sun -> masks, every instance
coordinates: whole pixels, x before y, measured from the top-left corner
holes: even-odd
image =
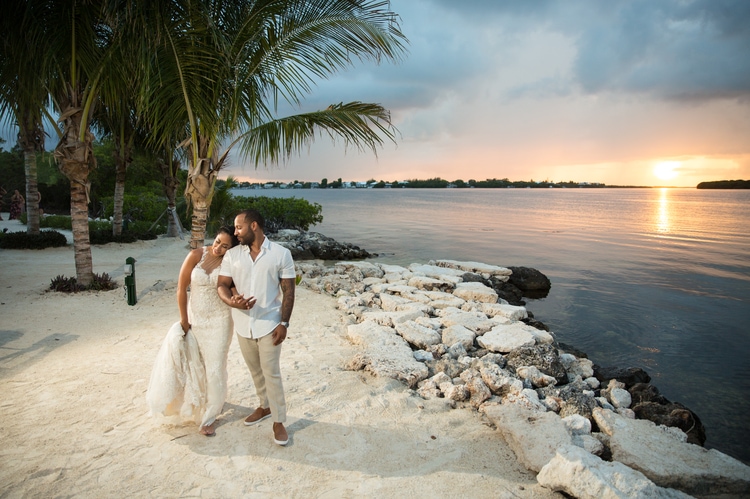
[[[655,165],[653,172],[656,177],[662,180],[670,180],[675,178],[678,174],[677,170],[682,164],[678,161],[663,161],[665,162],[660,162]]]

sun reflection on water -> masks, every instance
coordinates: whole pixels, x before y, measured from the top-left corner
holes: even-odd
[[[658,233],[670,233],[670,206],[668,193],[669,189],[667,188],[661,188],[658,206],[658,210],[656,214],[656,228]]]

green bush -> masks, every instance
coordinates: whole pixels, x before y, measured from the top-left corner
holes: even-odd
[[[113,281],[107,273],[100,274],[95,274],[91,283],[87,288],[77,283],[77,280],[74,276],[69,278],[59,275],[55,278],[51,280],[50,290],[55,291],[72,293],[70,292],[91,291],[106,291],[115,289],[118,287],[117,283]]]
[[[123,199],[123,219],[129,222],[138,221],[148,221],[152,223],[158,219],[164,212],[167,206],[167,201],[166,197],[155,194],[144,189],[138,189],[138,192],[125,193]],[[104,206],[103,218],[108,218],[112,217],[114,213],[114,200],[113,196],[101,197],[101,202]]]
[[[89,243],[99,245],[106,244],[111,242],[130,243],[140,240],[152,240],[158,238],[157,234],[166,232],[166,222],[162,225],[157,225],[152,229],[153,222],[145,221],[127,222],[127,228],[123,230],[122,235],[116,237],[112,235],[112,222],[105,220],[93,220],[89,222]],[[47,228],[51,227],[63,230],[72,230],[70,217],[61,215],[51,215],[42,218],[40,221],[40,227]],[[22,214],[21,222],[26,223],[25,214]],[[47,244],[47,246],[35,246],[41,248],[55,246],[52,244]],[[64,247],[65,243],[56,245]]]
[[[305,199],[295,198],[273,198],[261,196],[257,197],[239,197],[233,196],[232,203],[232,217],[244,209],[254,208],[262,214],[266,223],[266,230],[270,233],[276,232],[281,229],[294,229],[307,231],[311,226],[323,222],[322,207],[319,203],[311,203]],[[233,219],[225,222],[232,226]]]
[[[46,230],[36,234],[29,234],[26,232],[16,232],[0,233],[0,248],[7,249],[43,249],[51,247],[61,247],[67,245],[67,238],[62,233],[52,230]]]
[[[50,228],[64,230],[72,230],[71,220],[70,216],[60,215],[48,215],[40,218],[40,228]],[[23,223],[26,223],[25,219]]]
[[[131,232],[123,231],[120,236],[114,236],[112,232],[111,223],[109,228],[93,230],[89,230],[89,240],[92,245],[103,245],[111,242],[128,243],[132,243],[137,241],[138,237]]]

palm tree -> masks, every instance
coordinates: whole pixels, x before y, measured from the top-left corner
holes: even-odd
[[[281,118],[274,115],[280,98],[298,107],[304,96],[311,93],[315,79],[327,77],[359,60],[397,60],[403,52],[406,39],[399,29],[397,16],[389,10],[389,1],[368,0],[173,0],[167,10],[159,11],[140,24],[157,23],[141,31],[150,34],[148,50],[138,50],[149,58],[142,65],[140,103],[158,141],[187,124],[187,137],[182,145],[188,148],[189,170],[185,198],[193,206],[191,248],[203,245],[208,210],[217,176],[233,147],[238,146],[242,155],[251,158],[255,166],[284,160],[299,152],[324,131],[333,139],[341,137],[346,144],[376,152],[384,137],[393,140],[395,135],[388,111],[380,105],[357,102],[334,104],[323,110]]]
[[[6,122],[18,128],[18,143],[23,151],[25,170],[26,190],[27,234],[38,234],[40,227],[39,194],[37,180],[36,158],[38,153],[43,151],[45,137],[43,118],[46,112],[47,94],[43,79],[39,77],[39,67],[35,63],[41,56],[45,45],[32,43],[28,40],[28,33],[37,27],[39,20],[25,2],[13,2],[3,7],[3,14],[0,18],[0,29],[3,35],[0,45],[0,114]]]
[[[61,130],[60,139],[53,153],[60,171],[70,180],[71,194],[71,220],[74,243],[74,254],[77,282],[87,287],[93,279],[93,266],[88,229],[89,175],[96,165],[93,149],[92,121],[97,105],[109,105],[123,98],[127,98],[130,87],[121,83],[129,79],[122,74],[130,69],[121,56],[127,40],[123,38],[124,26],[130,18],[122,14],[128,11],[129,0],[25,0],[37,13],[42,25],[35,32],[34,42],[44,47],[41,70],[58,117]]]

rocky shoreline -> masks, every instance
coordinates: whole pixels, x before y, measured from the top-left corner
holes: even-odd
[[[494,425],[525,467],[536,473],[540,485],[578,497],[729,497],[750,495],[750,467],[724,454],[703,448],[706,433],[697,415],[685,407],[662,397],[641,368],[596,367],[583,353],[556,341],[555,336],[524,307],[523,298],[541,297],[549,290],[549,279],[536,269],[491,266],[482,263],[442,260],[405,267],[364,261],[342,261],[329,265],[314,260],[351,260],[375,256],[353,245],[339,243],[319,234],[282,231],[271,238],[291,248],[303,280],[300,285],[338,298],[338,306],[348,317],[347,337],[361,351],[347,362],[346,368],[401,380],[427,403],[476,409]]]

